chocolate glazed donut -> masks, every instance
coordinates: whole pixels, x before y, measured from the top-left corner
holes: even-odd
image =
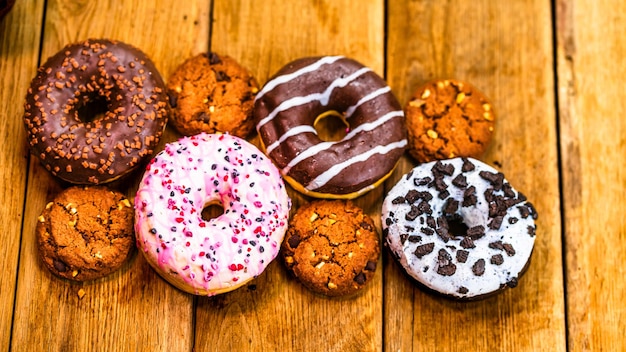
[[[263,149],[279,168],[284,178],[297,190],[307,195],[322,198],[354,198],[376,187],[391,174],[407,144],[403,110],[384,80],[370,69],[351,59],[340,56],[302,58],[290,63],[276,73],[256,96],[254,114]],[[348,125],[346,135],[339,141],[322,141],[313,125],[328,114],[336,114]]]
[[[112,181],[126,174],[138,166],[140,162],[151,155],[161,136],[166,123],[169,108],[162,78],[151,60],[140,50],[122,42],[102,39],[91,39],[84,42],[69,45],[50,58],[39,68],[36,76],[32,81],[26,97],[24,119],[30,150],[52,174],[68,182],[79,184],[99,184]],[[101,109],[104,116],[93,118]]]

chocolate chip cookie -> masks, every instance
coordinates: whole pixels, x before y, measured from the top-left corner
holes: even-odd
[[[410,99],[405,109],[407,127],[409,139],[409,153],[421,163],[457,157],[480,157],[486,149],[493,135],[495,118],[493,108],[486,96],[469,83],[456,80],[437,80],[428,83],[419,88]]]
[[[352,294],[362,289],[374,276],[380,252],[379,239],[373,220],[352,202],[343,200],[316,200],[299,208],[290,222],[288,231],[282,245],[282,255],[287,267],[303,285],[315,292],[329,296],[339,296]]]
[[[121,193],[101,186],[93,187],[73,186],[59,193],[53,201],[47,204],[37,221],[36,234],[39,254],[46,267],[54,274],[60,277],[76,281],[86,281],[103,277],[120,268],[133,251],[135,240],[133,228],[134,220],[134,212],[131,202]]]
[[[254,126],[252,115],[255,95],[258,91],[258,84],[250,72],[231,57],[214,53],[204,53],[188,59],[175,70],[167,84],[167,89],[172,111],[170,118],[170,124],[183,135],[193,135],[203,132],[210,133],[225,132],[244,138],[250,133]]]

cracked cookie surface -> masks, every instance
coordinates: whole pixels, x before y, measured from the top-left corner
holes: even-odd
[[[299,208],[289,223],[289,228],[282,246],[282,253],[286,266],[303,285],[315,292],[329,296],[339,296],[352,294],[362,289],[374,276],[380,252],[379,239],[373,220],[358,207],[349,201],[337,200],[316,200]]]
[[[134,211],[131,202],[121,193],[101,186],[93,187],[73,186],[58,194],[52,202],[48,203],[37,220],[36,233],[39,254],[46,267],[55,275],[75,281],[86,281],[103,277],[120,268],[133,251],[135,238],[133,228]]]
[[[193,135],[203,132],[209,133],[226,132],[245,139],[254,126],[252,115],[255,95],[258,91],[258,84],[249,71],[229,56],[212,53],[197,55],[188,59],[176,69],[166,85],[172,111],[170,122],[182,135]]]
[[[409,139],[409,153],[421,163],[457,157],[479,157],[483,154],[491,140],[494,129],[495,117],[492,106],[485,95],[468,83],[456,80],[437,80],[428,83],[419,88],[410,99],[406,106],[406,120]]]

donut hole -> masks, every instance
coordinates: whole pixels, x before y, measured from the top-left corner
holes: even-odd
[[[318,116],[313,125],[320,139],[325,142],[332,142],[341,141],[345,137],[349,130],[350,126],[343,115],[336,111],[328,111]]]
[[[205,221],[210,221],[210,220],[218,217],[224,214],[224,208],[220,201],[213,201],[215,202],[210,202],[205,205],[201,212],[201,218]]]
[[[85,123],[96,121],[102,119],[110,109],[108,101],[104,96],[96,95],[95,97],[91,97],[91,99],[88,99],[78,106],[76,110],[79,121]]]
[[[446,219],[448,224],[448,232],[451,236],[456,237],[465,237],[469,228],[465,223],[462,218],[462,217],[457,214],[451,215],[446,215]]]

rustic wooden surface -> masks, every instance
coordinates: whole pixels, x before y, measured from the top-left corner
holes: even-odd
[[[626,150],[625,94],[621,82],[626,73],[623,57],[626,53],[626,5],[619,1],[564,0],[523,2],[394,0],[334,1],[234,1],[116,0],[100,1],[60,0],[18,0],[12,11],[0,23],[0,133],[4,142],[0,157],[0,185],[4,203],[0,210],[0,238],[5,254],[0,257],[0,350],[103,351],[489,351],[496,350],[539,351],[625,350],[626,307],[621,260],[626,255],[625,178],[622,163]],[[355,58],[385,77],[403,105],[417,86],[433,78],[455,78],[470,81],[490,97],[498,115],[494,140],[483,159],[504,172],[512,183],[532,200],[539,212],[537,243],[531,266],[517,288],[481,302],[457,303],[427,294],[411,283],[385,250],[374,280],[358,296],[338,299],[313,295],[289,276],[280,262],[275,260],[261,277],[237,291],[211,298],[190,296],[165,283],[137,253],[121,270],[105,278],[81,284],[61,280],[47,272],[38,259],[34,239],[35,220],[47,202],[68,185],[52,177],[28,153],[22,119],[24,95],[38,65],[68,43],[91,37],[119,38],[140,48],[152,58],[165,80],[186,57],[209,50],[230,55],[249,68],[261,83],[290,60],[307,55],[341,54]],[[380,223],[380,204],[387,188],[417,163],[406,155],[392,177],[382,186],[355,201]],[[139,174],[111,185],[133,196]],[[291,191],[295,209],[308,199]],[[164,143],[179,136],[168,128]]]

